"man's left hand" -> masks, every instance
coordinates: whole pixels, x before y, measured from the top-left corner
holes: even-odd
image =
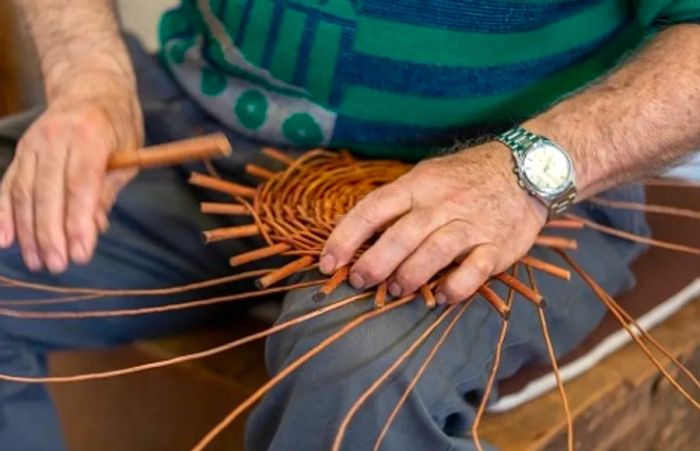
[[[492,142],[445,156],[424,161],[396,181],[372,192],[363,199],[342,219],[329,238],[321,257],[320,271],[328,274],[351,262],[357,251],[366,241],[385,228],[373,245],[359,257],[350,270],[350,283],[357,289],[366,289],[387,279],[390,295],[399,296],[414,293],[440,271],[455,261],[460,262],[459,266],[445,277],[435,289],[436,300],[441,304],[458,302],[467,299],[492,275],[504,271],[528,251],[546,220],[546,209],[519,186],[513,170],[514,164],[509,150],[500,143]]]

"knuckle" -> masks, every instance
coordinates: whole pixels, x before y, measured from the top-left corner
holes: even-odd
[[[11,189],[11,194],[12,198],[16,203],[24,205],[30,202],[32,198],[32,188],[30,184],[26,182],[19,181],[15,183]]]
[[[495,265],[490,259],[477,259],[471,264],[472,270],[476,276],[482,280],[486,280],[492,273],[494,269]]]

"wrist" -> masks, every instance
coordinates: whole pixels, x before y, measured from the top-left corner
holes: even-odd
[[[520,184],[517,173],[517,166],[511,149],[507,146],[499,141],[491,141],[488,145],[493,146],[492,152],[496,155],[501,164],[505,169],[504,173],[510,185],[513,189],[516,196],[523,200],[524,204],[532,213],[541,227],[546,224],[548,216],[548,209],[542,202],[532,195]]]
[[[576,176],[577,200],[584,199],[589,196],[596,183],[595,169],[582,151],[582,146],[586,141],[585,137],[586,133],[583,129],[583,125],[567,123],[566,119],[557,114],[546,114],[524,122],[521,126],[531,132],[538,135],[544,136],[563,148],[569,154]]]

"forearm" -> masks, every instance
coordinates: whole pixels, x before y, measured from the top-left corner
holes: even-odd
[[[120,83],[119,89],[135,89],[135,80],[126,48],[121,38],[113,0],[14,0],[27,26],[38,53],[45,85],[47,100],[50,102],[59,95],[71,94],[77,96],[91,95],[91,92],[115,88],[114,83]]]
[[[525,127],[534,132],[551,138],[569,151],[574,159],[580,200],[620,183],[636,179],[671,164],[700,147],[700,25],[683,25],[670,28],[659,35],[645,48],[609,76],[578,94],[561,102],[549,110],[525,123]]]

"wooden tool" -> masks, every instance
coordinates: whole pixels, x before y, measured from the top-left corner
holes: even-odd
[[[108,170],[114,170],[132,168],[146,168],[179,164],[184,162],[216,157],[224,157],[230,155],[232,148],[230,143],[223,133],[215,133],[209,135],[133,150],[119,151],[112,154],[108,162]]]

